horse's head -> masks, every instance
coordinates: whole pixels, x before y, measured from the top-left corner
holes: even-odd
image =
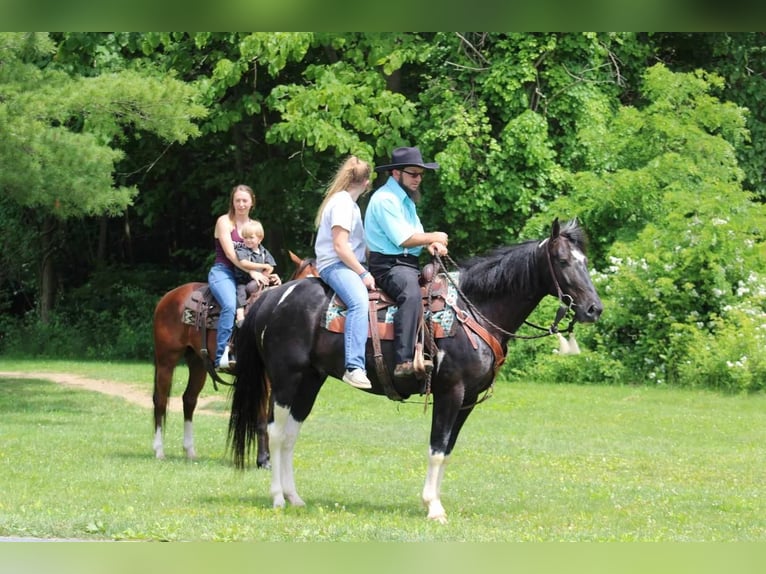
[[[292,251],[288,250],[290,258],[296,267],[295,270],[289,280],[301,279],[309,277],[320,277],[316,265],[316,260],[313,258],[302,259]]]
[[[552,295],[558,297],[564,306],[571,306],[575,314],[575,319],[580,322],[595,322],[603,310],[603,306],[592,282],[588,268],[588,262],[585,252],[585,235],[574,219],[562,226],[556,218],[553,223],[550,237],[542,243],[546,249],[551,272],[553,277]]]

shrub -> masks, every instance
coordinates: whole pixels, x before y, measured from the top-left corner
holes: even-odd
[[[4,326],[3,351],[9,354],[75,359],[117,360],[124,359],[151,359],[153,350],[152,331],[152,316],[157,301],[169,289],[189,280],[170,271],[151,268],[113,268],[103,269],[93,274],[87,283],[68,292],[59,302],[47,323],[41,322],[37,316],[29,315],[22,321],[7,321]]]
[[[685,358],[678,366],[678,380],[681,385],[692,387],[703,387],[714,388],[729,392],[756,391],[766,390],[766,360],[763,355],[763,350],[766,345],[766,315],[763,308],[754,308],[747,300],[737,305],[726,309],[724,317],[716,319],[710,329],[699,328],[690,330],[687,337],[687,352]]]
[[[554,352],[547,356],[539,355],[534,364],[523,374],[523,378],[527,380],[542,383],[561,383],[586,385],[603,384],[614,385],[643,383],[643,380],[631,380],[624,366],[618,361],[610,358],[604,354],[583,350],[580,354],[570,355]]]

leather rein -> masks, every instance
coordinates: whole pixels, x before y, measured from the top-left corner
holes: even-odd
[[[505,356],[496,337],[492,336],[476,319],[480,320],[502,334],[510,338],[531,340],[553,335],[562,332],[559,327],[559,323],[568,315],[574,305],[574,300],[570,295],[563,292],[553,268],[552,260],[549,245],[547,247],[548,237],[540,243],[539,247],[545,246],[547,264],[554,284],[560,305],[553,322],[546,328],[527,321],[523,323],[544,332],[538,335],[521,335],[508,331],[497,325],[482,314],[462,291],[452,277],[448,273],[444,273],[455,288],[471,314],[464,312],[464,318],[458,317],[461,322],[466,321],[482,338],[492,348],[496,358],[496,371],[505,359]],[[576,320],[572,319],[569,324],[563,331],[565,333],[572,333]],[[447,270],[438,254],[433,255],[440,268]],[[458,268],[457,264],[446,254],[446,258],[454,268]]]

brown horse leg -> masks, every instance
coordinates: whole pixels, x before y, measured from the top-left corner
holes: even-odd
[[[167,409],[175,363],[161,358],[155,357],[155,371],[153,396],[154,412],[154,423],[155,431],[153,444],[153,448],[157,459],[164,459],[165,457],[163,440],[164,436],[164,426],[166,419]]]
[[[206,380],[207,374],[203,361],[192,349],[188,349],[185,356],[189,372],[188,380],[186,388],[182,396],[184,419],[184,434],[183,445],[188,459],[192,460],[196,458],[196,452],[194,444],[193,427],[193,415],[197,405],[198,397],[201,392]]]

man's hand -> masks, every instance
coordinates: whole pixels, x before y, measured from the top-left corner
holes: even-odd
[[[447,233],[442,232],[437,231],[429,233],[430,244],[439,243],[446,247],[448,244],[448,237]]]
[[[448,252],[446,245],[439,242],[431,242],[428,247],[428,251],[433,255],[445,256]]]

